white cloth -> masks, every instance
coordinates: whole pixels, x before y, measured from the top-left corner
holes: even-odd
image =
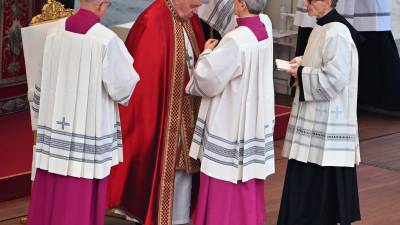
[[[31,174],[31,181],[34,181],[35,180],[36,172],[35,157],[35,155],[36,145],[33,145],[33,150],[32,154],[33,158],[32,159]]]
[[[400,39],[400,0],[392,0],[391,8],[392,22],[392,32],[395,40],[396,40]]]
[[[173,214],[172,224],[186,224],[190,222],[190,211],[191,201],[192,179],[192,175],[187,174],[183,171],[176,171],[175,177],[174,188]]]
[[[264,179],[274,172],[274,147],[273,140],[274,118],[273,55],[272,25],[268,16],[260,14],[261,20],[265,25],[270,38],[259,42],[251,30],[246,27],[239,27],[226,35],[214,51],[204,51],[199,58],[194,72],[186,88],[186,93],[203,96],[190,151],[190,156],[196,159],[201,158],[201,171],[211,177],[235,183],[239,180],[245,182],[252,179]]]
[[[33,100],[35,87],[35,81],[41,77],[43,61],[43,55],[45,42],[47,35],[48,31],[58,24],[56,20],[52,22],[49,22],[32,26],[25,27],[21,29],[21,34],[24,51],[24,55],[26,72],[27,79],[28,93],[27,92],[30,108],[31,122],[32,130],[36,130],[37,121],[37,117],[33,116],[35,112],[32,109]],[[35,156],[35,150],[37,146],[33,145],[33,154],[31,174],[31,180],[34,181],[36,173]]]
[[[35,81],[41,76],[43,60],[43,56],[45,41],[47,36],[47,32],[56,25],[59,24],[55,21],[32,26],[25,27],[21,29],[21,33],[24,51],[25,64],[26,70],[28,90],[28,101],[32,107],[35,87]],[[32,129],[36,130],[37,121],[36,117],[32,116],[34,113],[30,107],[31,113]]]
[[[65,19],[63,19],[48,33],[45,43],[42,72],[41,77],[36,80],[32,108],[37,119],[37,139],[35,157],[36,167],[55,174],[90,179],[102,179],[109,175],[111,167],[122,161],[122,142],[118,104],[128,104],[132,92],[139,78],[133,67],[133,60],[123,43],[114,33],[100,24],[96,24],[84,35],[65,31]]]
[[[296,10],[295,16],[294,25],[302,27],[308,27],[313,28],[316,24],[316,17],[312,17],[308,15],[308,11],[304,4],[304,0],[298,0]],[[336,9],[338,13],[345,17],[352,25],[353,23],[355,4],[356,0],[339,0],[337,4]]]
[[[354,22],[354,26],[356,30],[361,31],[390,31],[391,29],[390,0],[357,0],[355,5]]]
[[[229,32],[233,30],[237,25],[233,9],[233,0],[207,0],[198,8],[198,16],[209,25],[214,29],[219,32],[222,36]]]
[[[353,167],[360,162],[360,154],[358,134],[357,115],[358,60],[358,53],[348,28],[340,23],[334,22],[321,26],[316,26],[311,33],[304,55],[301,59],[301,64],[304,68],[301,75],[304,93],[305,102],[299,102],[299,88],[297,88],[282,154],[285,157],[303,162],[309,162],[324,166]]]

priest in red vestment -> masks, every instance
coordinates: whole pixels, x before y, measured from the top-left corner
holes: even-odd
[[[141,80],[136,87],[129,107],[120,109],[124,152],[124,163],[114,168],[111,173],[109,187],[109,208],[123,208],[127,215],[146,225],[157,225],[184,224],[190,222],[190,206],[194,206],[191,196],[195,196],[194,190],[199,188],[191,183],[198,180],[191,176],[199,171],[199,163],[189,158],[188,153],[194,131],[200,99],[185,93],[185,87],[190,78],[190,72],[204,44],[203,34],[198,17],[194,14],[198,7],[202,4],[202,0],[157,0],[138,17],[130,31],[126,41],[126,46],[135,59],[134,66],[136,70],[141,76]]]

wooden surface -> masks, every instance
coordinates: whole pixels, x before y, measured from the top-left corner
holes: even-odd
[[[359,118],[359,128],[361,143],[361,151],[363,163],[358,169],[358,176],[362,221],[353,224],[358,225],[400,225],[400,118],[387,117],[365,113],[360,113]],[[280,156],[280,150],[283,145],[283,140],[279,140],[275,143],[276,151],[276,173],[267,178],[265,185],[265,197],[267,213],[267,220],[265,225],[275,225],[278,213],[287,161]],[[0,203],[0,225],[17,225],[20,217],[25,215],[29,199],[25,198],[12,201]],[[111,218],[106,218],[106,225],[132,225],[133,223]],[[290,98],[281,97],[279,96],[277,101],[281,104],[290,105]]]

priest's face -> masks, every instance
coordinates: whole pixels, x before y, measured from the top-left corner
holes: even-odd
[[[331,6],[332,2],[331,0],[304,0],[304,5],[307,7],[309,16],[314,16],[321,17],[327,14],[332,8]]]
[[[193,14],[197,13],[197,9],[202,5],[203,1],[204,0],[173,0],[174,6],[180,18],[187,20],[190,19],[193,15]]]

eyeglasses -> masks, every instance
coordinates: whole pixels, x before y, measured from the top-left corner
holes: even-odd
[[[306,1],[310,4],[314,2],[321,1],[325,1],[323,0],[308,0]]]

